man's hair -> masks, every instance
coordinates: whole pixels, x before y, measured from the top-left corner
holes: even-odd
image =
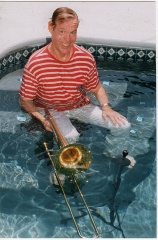
[[[52,20],[52,24],[55,26],[57,22],[60,23],[62,23],[70,19],[74,19],[76,18],[78,22],[79,25],[78,14],[77,16],[76,12],[69,8],[65,7],[60,7],[62,8],[57,8],[54,12],[51,19]]]

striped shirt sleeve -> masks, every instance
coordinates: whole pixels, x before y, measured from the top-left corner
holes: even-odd
[[[95,60],[94,59],[94,63],[92,67],[89,72],[88,76],[86,77],[88,77],[86,86],[86,90],[89,91],[94,90],[98,85],[100,81],[98,76],[98,72],[96,66]]]
[[[32,99],[32,100],[36,98],[36,95],[38,86],[38,82],[34,75],[33,74],[29,69],[29,64],[26,64],[24,70],[22,81],[21,87],[19,93],[22,97]]]

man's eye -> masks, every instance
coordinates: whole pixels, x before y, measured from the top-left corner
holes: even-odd
[[[76,33],[76,31],[74,31],[70,34],[75,35]]]

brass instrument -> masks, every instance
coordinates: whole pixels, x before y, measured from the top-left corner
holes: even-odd
[[[87,147],[81,144],[77,143],[72,144],[68,144],[67,140],[63,137],[56,123],[50,114],[50,112],[46,109],[45,108],[45,113],[47,117],[51,124],[54,135],[60,149],[57,152],[53,161],[51,151],[53,150],[49,150],[46,142],[43,143],[46,150],[48,156],[53,166],[55,175],[61,189],[67,205],[70,213],[78,234],[81,238],[85,238],[81,233],[76,221],[71,207],[69,203],[66,195],[61,181],[58,173],[63,173],[72,177],[73,181],[76,186],[79,193],[83,201],[88,213],[93,227],[95,231],[95,237],[99,237],[99,233],[91,213],[89,208],[83,195],[78,184],[74,174],[81,171],[88,169],[91,163],[91,159],[92,157],[90,152]]]

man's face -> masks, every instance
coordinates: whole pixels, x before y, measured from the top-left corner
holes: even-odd
[[[70,53],[72,46],[76,40],[77,37],[77,33],[78,23],[77,19],[70,19],[63,23],[57,23],[56,26],[52,26],[52,32],[51,30],[52,36],[52,41],[53,47],[55,47],[57,51],[58,51],[62,54],[65,55]]]

